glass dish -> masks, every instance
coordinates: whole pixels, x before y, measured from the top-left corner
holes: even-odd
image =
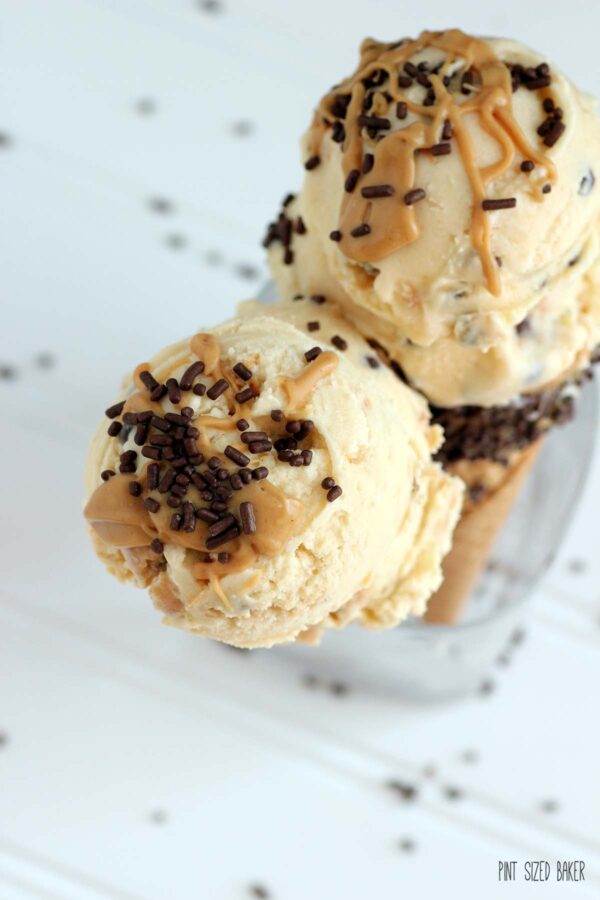
[[[598,417],[598,392],[594,381],[589,381],[581,391],[574,420],[550,433],[532,471],[495,544],[488,564],[460,621],[453,625],[428,624],[417,619],[410,619],[393,629],[372,633],[356,625],[327,633],[318,647],[294,644],[271,651],[286,657],[288,663],[319,678],[335,681],[351,680],[354,687],[389,693],[420,701],[457,697],[485,687],[485,680],[492,664],[512,640],[517,640],[536,584],[554,559],[582,492],[592,457]],[[259,298],[268,303],[274,300],[274,289],[268,284]]]

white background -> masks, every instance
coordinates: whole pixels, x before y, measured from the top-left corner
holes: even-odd
[[[0,626],[0,900],[236,900],[260,884],[277,900],[392,898],[600,897],[600,810],[598,708],[600,673],[600,570],[597,524],[600,464],[564,548],[540,591],[525,645],[489,673],[496,690],[445,706],[416,706],[355,687],[341,696],[324,682],[310,689],[282,653],[242,654],[162,628],[145,595],[113,582],[92,556],[81,519],[82,470],[87,440],[125,371],[165,343],[224,318],[265,279],[260,238],[281,197],[300,182],[297,140],[320,93],[355,64],[358,42],[366,33],[385,39],[455,24],[476,32],[512,34],[543,50],[589,90],[600,94],[600,4],[592,1],[408,3],[306,0],[0,0],[0,372],[2,492]],[[585,859],[587,881],[577,885],[498,885],[497,860],[541,858]],[[393,777],[417,789],[414,801],[403,800],[385,787]],[[168,212],[152,211],[152,198],[168,200]]]

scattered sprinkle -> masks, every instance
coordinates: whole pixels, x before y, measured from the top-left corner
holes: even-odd
[[[386,788],[391,791],[404,801],[408,802],[412,802],[416,800],[418,793],[416,786],[396,779],[391,779],[384,784]]]

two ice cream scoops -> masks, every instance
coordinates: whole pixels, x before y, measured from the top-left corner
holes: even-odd
[[[86,515],[96,550],[113,574],[147,588],[168,623],[242,647],[268,646],[288,640],[317,640],[323,631],[357,621],[369,628],[393,627],[411,613],[450,621],[470,589],[549,427],[572,414],[574,398],[600,340],[598,240],[600,127],[592,102],[534,52],[512,41],[479,39],[451,29],[388,44],[365,40],[357,70],[323,97],[302,144],[305,179],[298,197],[288,197],[264,239],[281,302],[271,307],[243,303],[235,319],[166,349],[134,370],[93,441],[88,462]],[[467,483],[466,502],[449,554]]]

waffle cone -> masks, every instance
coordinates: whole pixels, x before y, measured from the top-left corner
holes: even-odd
[[[483,488],[483,494],[481,500],[467,499],[459,524],[454,533],[453,545],[443,564],[443,583],[429,601],[424,618],[428,623],[453,624],[460,615],[488,559],[495,540],[521,491],[522,486],[540,451],[543,441],[539,439],[524,450],[516,452],[508,467],[489,460],[463,460],[448,467],[453,473],[460,476],[471,490],[472,497],[474,488]]]

